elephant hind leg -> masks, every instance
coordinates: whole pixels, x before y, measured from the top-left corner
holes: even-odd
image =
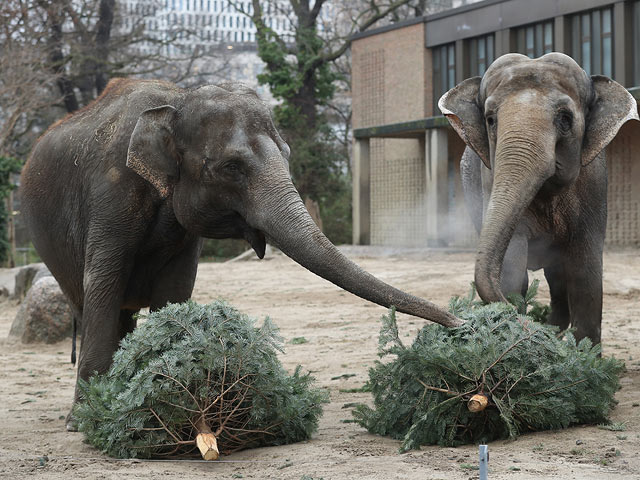
[[[554,265],[549,267],[544,267],[544,273],[550,289],[551,303],[551,311],[548,322],[551,325],[557,326],[562,330],[568,329],[570,322],[570,314],[567,287],[567,281],[563,265]]]
[[[124,309],[120,311],[119,324],[119,339],[122,340],[127,334],[132,332],[136,328],[137,322],[135,315],[137,312],[137,310],[132,310]]]

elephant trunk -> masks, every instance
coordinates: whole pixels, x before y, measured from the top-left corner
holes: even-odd
[[[505,297],[500,288],[503,262],[508,247],[517,225],[525,210],[531,203],[546,180],[552,176],[555,168],[554,153],[555,138],[545,141],[546,137],[540,133],[518,131],[505,125],[503,129],[499,128],[496,146],[492,189],[481,231],[475,269],[475,277],[476,287],[481,298],[487,302],[505,301]]]
[[[257,218],[249,219],[249,223],[264,232],[268,240],[295,261],[315,274],[360,297],[386,307],[395,306],[398,311],[424,318],[448,327],[458,326],[462,323],[459,319],[437,306],[425,300],[403,292],[379,280],[345,257],[326,237],[318,228],[307,211],[298,193],[290,181],[286,180],[279,185],[270,185],[270,192],[261,192],[260,196],[262,207]]]

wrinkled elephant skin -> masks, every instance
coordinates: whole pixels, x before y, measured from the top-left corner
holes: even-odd
[[[270,112],[253,91],[238,85],[206,86],[187,91],[167,82],[124,79],[115,79],[95,102],[50,128],[37,143],[22,173],[22,211],[35,247],[75,309],[83,335],[79,358],[78,378],[86,379],[95,372],[106,372],[121,339],[136,326],[133,315],[143,306],[158,309],[170,302],[182,302],[191,297],[203,238],[245,238],[261,258],[264,254],[267,239],[304,267],[362,298],[450,326],[459,324],[459,320],[431,303],[388,286],[346,259],[315,226],[292,183],[288,166],[289,148],[275,129]]]
[[[504,55],[495,61],[483,76],[466,80],[445,94],[438,102],[442,111],[467,145],[461,161],[461,173],[467,206],[480,236],[475,271],[476,287],[484,301],[501,301],[510,293],[523,293],[528,285],[527,269],[543,269],[550,288],[552,312],[550,322],[563,328],[574,326],[577,339],[588,337],[597,344],[601,338],[602,296],[602,257],[606,225],[607,172],[603,151],[626,121],[638,118],[636,101],[622,86],[606,77],[596,75],[590,77],[568,55],[551,53],[534,60],[519,54]]]

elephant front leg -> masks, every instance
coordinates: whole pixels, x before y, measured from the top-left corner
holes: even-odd
[[[503,263],[501,282],[501,290],[505,296],[514,293],[524,295],[526,294],[528,287],[527,260],[528,256],[528,241],[525,235],[516,233],[512,238],[507,249]]]
[[[578,341],[586,337],[590,338],[594,344],[600,343],[601,337],[602,304],[603,296],[602,273],[602,249],[598,251],[590,250],[581,250],[572,254],[565,265],[568,301],[571,327],[575,328],[575,336]]]
[[[79,354],[77,380],[75,389],[74,404],[82,399],[78,380],[88,381],[92,375],[105,373],[111,365],[113,356],[119,345],[120,339],[134,327],[131,311],[121,309],[130,263],[124,255],[117,257],[107,255],[113,251],[105,248],[99,250],[86,262],[83,313],[81,324],[81,341]],[[67,430],[74,432],[77,428],[72,409],[67,418]]]
[[[570,323],[570,314],[567,287],[567,274],[566,276],[564,265],[561,263],[545,267],[544,274],[550,289],[551,305],[551,312],[547,323],[551,325],[558,326],[560,330],[564,330],[568,328]]]

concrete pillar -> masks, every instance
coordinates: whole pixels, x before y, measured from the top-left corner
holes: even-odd
[[[630,61],[631,55],[627,55],[628,50],[632,48],[631,25],[632,17],[630,9],[630,2],[616,2],[613,7],[613,33],[614,57],[613,61],[614,65],[613,78],[625,87],[631,85],[631,70]]]
[[[465,79],[469,77],[469,70],[467,61],[468,57],[465,46],[465,40],[456,40],[455,45],[455,80],[456,84],[460,83]]]
[[[352,172],[353,176],[352,183],[353,187],[352,198],[352,239],[354,244],[361,245],[366,245],[370,244],[370,151],[370,138],[355,139],[353,154],[354,161]]]
[[[511,38],[512,34],[511,29],[506,29],[496,31],[494,35],[495,57],[496,59],[505,54],[513,52],[512,47],[515,49],[515,45],[511,46]]]
[[[444,128],[435,128],[426,131],[425,140],[426,183],[427,201],[427,246],[446,246],[448,242],[447,234],[448,214],[448,131]]]

